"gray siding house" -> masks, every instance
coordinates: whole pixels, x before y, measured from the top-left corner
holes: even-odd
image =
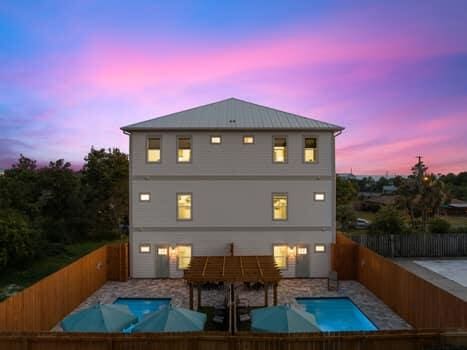
[[[326,277],[330,269],[330,244],[335,241],[335,137],[344,129],[338,126],[237,99],[232,98],[123,127],[124,133],[130,136],[130,275],[135,278],[181,278],[192,256],[219,256],[232,254],[239,255],[273,255],[284,277]]]

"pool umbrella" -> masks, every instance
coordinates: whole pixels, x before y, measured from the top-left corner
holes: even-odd
[[[75,332],[119,332],[133,323],[137,321],[137,317],[131,312],[127,305],[107,304],[98,304],[88,308],[84,309],[70,315],[61,322],[61,326],[64,331]]]
[[[289,305],[281,305],[257,309],[251,311],[251,330],[259,332],[291,333],[304,332],[319,332],[320,330],[313,315],[299,308]]]
[[[206,320],[206,315],[203,313],[197,312],[190,310],[169,305],[169,306],[148,314],[141,322],[137,323],[132,332],[194,332],[203,330]]]

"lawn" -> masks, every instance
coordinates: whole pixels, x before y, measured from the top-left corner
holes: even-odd
[[[454,227],[467,227],[467,216],[441,216],[441,218],[447,221]]]
[[[104,241],[94,242],[84,242],[67,245],[64,246],[63,253],[54,256],[44,257],[23,268],[10,268],[0,271],[0,300],[6,299],[6,294],[8,294],[13,291],[18,291],[31,285],[50,274],[58,270],[74,261],[92,251],[110,242],[108,241]]]

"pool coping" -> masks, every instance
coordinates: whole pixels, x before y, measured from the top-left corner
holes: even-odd
[[[352,298],[345,296],[331,296],[327,297],[296,297],[295,300],[303,299],[346,299],[350,301],[365,317],[375,328],[375,330],[359,330],[362,331],[368,332],[380,331],[380,329],[374,322],[352,299]],[[338,331],[341,332],[356,332],[354,331]]]

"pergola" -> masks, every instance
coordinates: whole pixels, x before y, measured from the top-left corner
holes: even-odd
[[[281,274],[275,263],[273,256],[199,256],[191,258],[190,266],[184,272],[184,279],[189,283],[190,299],[190,308],[193,309],[194,302],[193,299],[194,295],[193,290],[194,285],[198,287],[198,305],[200,305],[201,297],[201,290],[200,286],[205,283],[214,283],[223,282],[232,285],[236,282],[249,282],[254,283],[259,282],[264,284],[265,294],[265,305],[268,306],[268,287],[273,286],[273,304],[277,306],[277,285],[281,278]]]

